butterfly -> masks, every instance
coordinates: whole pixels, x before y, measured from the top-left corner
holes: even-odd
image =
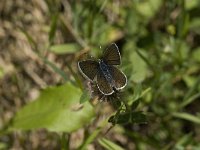
[[[92,82],[96,81],[97,85],[98,88],[101,93],[105,95],[109,95],[113,94],[115,90],[120,90],[124,88],[127,84],[127,78],[125,74],[116,67],[116,65],[120,65],[121,63],[121,57],[118,46],[114,43],[113,43],[103,51],[103,55],[101,59],[95,60],[90,59],[78,62],[78,67],[80,71],[84,77]]]

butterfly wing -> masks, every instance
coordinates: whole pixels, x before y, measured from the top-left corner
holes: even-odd
[[[117,68],[113,66],[109,66],[109,69],[113,79],[114,87],[118,90],[123,89],[127,84],[127,79],[126,75]]]
[[[114,43],[112,43],[103,53],[103,61],[108,65],[120,65],[121,63],[121,58],[119,50],[116,44]]]
[[[78,67],[80,71],[83,75],[83,76],[92,81],[93,81],[95,77],[97,74],[99,66],[98,62],[93,60],[84,60],[86,61],[82,61],[78,62]]]
[[[109,83],[106,79],[106,78],[101,70],[99,70],[97,74],[97,86],[101,93],[105,95],[110,95],[115,91],[113,89]]]

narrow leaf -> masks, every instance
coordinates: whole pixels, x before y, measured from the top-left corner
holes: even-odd
[[[59,68],[53,63],[51,62],[47,59],[43,58],[43,60],[48,66],[49,64],[50,69],[51,68],[62,77],[65,81],[69,80],[67,77],[67,76],[64,71],[63,71]]]
[[[30,45],[35,49],[37,49],[37,44],[33,38],[25,29],[21,28],[20,29],[22,32],[26,37]]]
[[[78,51],[79,50],[79,46],[75,43],[70,43],[66,44],[60,44],[51,46],[49,50],[50,51],[56,54],[60,54],[73,53]]]
[[[101,128],[96,128],[96,130],[92,132],[89,136],[84,142],[79,149],[81,150],[85,150],[88,144],[90,144],[93,140],[94,142],[94,140],[97,136],[97,134],[98,136],[101,130]]]
[[[85,90],[84,90],[80,98],[80,102],[81,104],[87,101],[89,101],[90,97],[88,92]]]
[[[50,27],[49,38],[49,43],[51,44],[55,36],[56,30],[58,19],[59,14],[57,12],[54,16],[53,14],[51,25]]]
[[[107,150],[125,150],[123,148],[109,140],[104,138],[102,138],[98,140],[99,144],[105,148]]]
[[[186,113],[180,112],[182,113],[174,113],[173,116],[178,118],[187,120],[195,123],[200,124],[200,118],[196,116]]]
[[[137,99],[137,100],[133,102],[131,106],[131,110],[135,110],[138,106],[140,102],[140,99]]]

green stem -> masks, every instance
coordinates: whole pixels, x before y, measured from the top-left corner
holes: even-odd
[[[69,150],[69,149],[70,135],[63,132],[61,136],[61,150]]]

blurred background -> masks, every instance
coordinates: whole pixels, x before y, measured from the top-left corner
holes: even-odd
[[[22,0],[1,0],[0,5],[0,149],[90,149],[120,149],[141,150],[146,149],[150,150],[159,149],[166,150],[170,149],[181,150],[200,150],[200,145],[200,83],[200,47],[199,43],[200,37],[200,0],[114,0],[110,1],[106,0],[97,1],[93,0],[34,0],[30,1]],[[117,122],[115,126],[111,128],[112,124],[107,122],[108,118],[116,112],[108,102],[99,102],[95,105],[91,105],[84,79],[80,74],[77,68],[77,61],[92,57],[98,58],[104,49],[113,42],[117,44],[122,56],[122,65],[118,67],[127,75],[128,85],[123,91],[126,95],[125,101],[135,111],[144,113],[147,119],[146,123],[135,115],[131,119],[125,117],[125,120]],[[74,104],[79,104],[80,100],[84,106]]]

